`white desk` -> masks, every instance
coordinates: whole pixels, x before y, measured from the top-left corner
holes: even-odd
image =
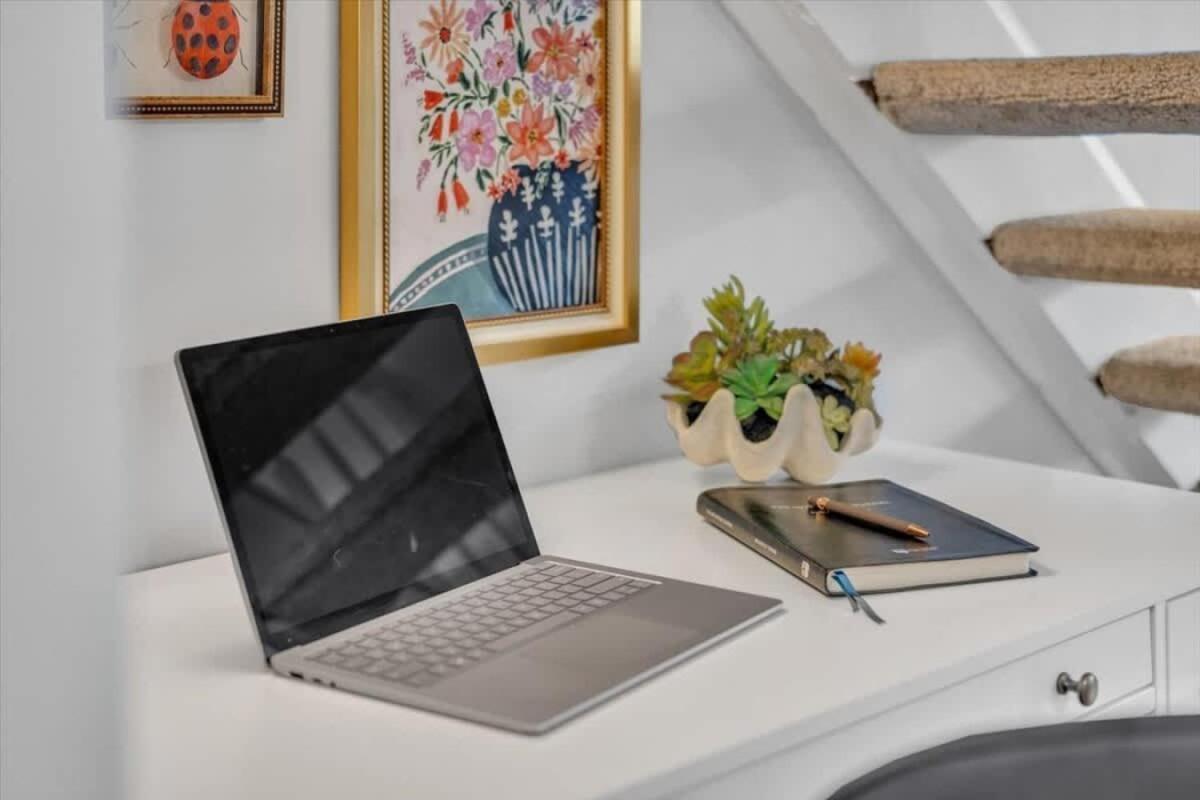
[[[264,668],[226,555],[135,574],[124,579],[127,610],[128,796],[150,800],[197,798],[539,798],[692,796],[817,797],[889,758],[973,731],[1077,719],[1085,715],[1126,715],[1200,710],[1200,495],[888,442],[853,462],[840,478],[888,477],[981,516],[1040,545],[1038,578],[879,596],[873,602],[889,624],[875,627],[840,599],[827,599],[701,521],[692,508],[699,489],[735,481],[725,469],[702,470],[681,460],[653,463],[531,490],[526,499],[544,552],[783,597],[787,612],[541,738],[528,738],[278,677]],[[1060,670],[1098,674],[1101,699],[1089,710],[1053,691]]]

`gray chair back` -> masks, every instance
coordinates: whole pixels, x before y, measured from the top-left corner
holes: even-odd
[[[1157,800],[1200,800],[1200,715],[1112,720],[1058,725],[971,736],[896,760],[842,787],[829,800],[1094,800],[1135,800],[1142,797]]]

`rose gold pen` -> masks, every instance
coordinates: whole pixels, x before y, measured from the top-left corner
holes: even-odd
[[[924,540],[930,536],[929,531],[920,525],[861,508],[851,504],[833,500],[827,497],[809,497],[808,504],[810,510],[820,513],[827,513],[843,517],[895,534]]]

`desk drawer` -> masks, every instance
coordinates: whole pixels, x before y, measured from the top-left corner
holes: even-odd
[[[1151,611],[1143,611],[1067,640],[944,690],[944,701],[949,701],[966,716],[975,716],[974,705],[1000,706],[986,709],[984,715],[995,728],[1010,720],[1012,727],[1048,724],[1082,717],[1153,683]],[[1085,708],[1078,693],[1058,694],[1055,678],[1063,671],[1077,681],[1088,671],[1097,677],[1099,690],[1094,705]],[[938,701],[936,696],[927,699]]]
[[[1153,694],[1151,611],[1145,610],[1054,645],[911,702],[743,768],[683,795],[694,800],[740,796],[762,798],[823,798],[848,781],[895,758],[974,733],[1075,721],[1085,717],[1100,717],[1121,715],[1120,700],[1136,694],[1139,702],[1129,704],[1130,715],[1147,714],[1147,691]],[[1078,680],[1083,673],[1092,672],[1099,681],[1098,697],[1091,707],[1082,706],[1078,694],[1059,695],[1055,680],[1061,671]]]

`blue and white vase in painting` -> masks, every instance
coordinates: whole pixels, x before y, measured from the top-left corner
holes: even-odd
[[[515,192],[507,192],[492,205],[487,234],[487,255],[497,288],[518,313],[595,304],[599,296],[597,259],[600,231],[599,223],[600,193],[598,185],[578,169],[578,162],[571,162],[564,170],[547,162],[539,171],[518,165],[519,185]]]

